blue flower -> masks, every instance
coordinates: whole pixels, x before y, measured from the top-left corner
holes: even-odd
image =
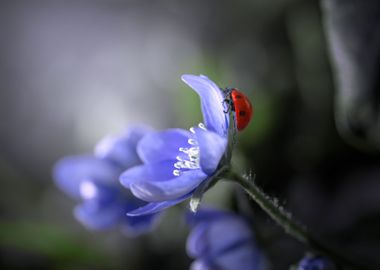
[[[297,270],[332,270],[336,269],[332,262],[323,257],[319,256],[313,257],[309,256],[305,256],[299,263],[297,267]]]
[[[216,270],[220,269],[229,270],[253,270],[264,269],[265,265],[265,261],[263,255],[256,245],[253,233],[247,221],[240,216],[228,212],[206,209],[202,209],[190,217],[190,222],[193,228],[187,240],[187,252],[189,256],[195,259],[191,267],[192,270]]]
[[[129,215],[141,215],[154,213],[176,204],[190,197],[199,185],[207,179],[211,179],[222,165],[230,161],[227,153],[229,125],[229,116],[225,113],[223,104],[224,96],[219,87],[205,76],[183,75],[182,80],[197,92],[200,97],[204,121],[196,127],[192,127],[189,131],[181,129],[171,129],[147,134],[139,143],[137,149],[143,164],[132,168],[124,172],[120,178],[121,183],[130,190],[137,197],[150,203],[143,207],[129,213]]]
[[[57,162],[53,172],[55,181],[58,187],[73,198],[82,201],[74,210],[75,217],[85,226],[90,229],[99,230],[112,228],[118,226],[129,235],[138,234],[151,229],[157,215],[150,215],[138,217],[130,217],[125,214],[145,203],[135,197],[121,186],[118,180],[121,173],[127,168],[141,164],[140,158],[138,156],[136,150],[136,146],[143,136],[150,132],[150,129],[140,126],[127,129],[121,136],[107,137],[98,143],[93,155],[83,155],[66,157]]]

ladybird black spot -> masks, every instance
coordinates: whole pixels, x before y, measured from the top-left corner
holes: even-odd
[[[239,116],[243,116],[247,114],[246,113],[245,111],[240,111],[239,114]]]
[[[242,96],[240,95],[236,95],[235,98],[238,99],[242,99]]]

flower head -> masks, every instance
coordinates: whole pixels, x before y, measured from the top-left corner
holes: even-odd
[[[297,270],[332,270],[336,269],[332,262],[323,257],[319,256],[313,257],[315,256],[306,256],[298,263]]]
[[[187,240],[187,252],[189,256],[195,259],[191,267],[192,270],[201,270],[225,269],[253,270],[264,269],[264,257],[256,245],[254,237],[249,225],[246,220],[241,217],[234,214],[222,211],[201,209],[195,214],[190,217],[190,222],[193,228]]]
[[[130,215],[139,215],[157,212],[180,202],[190,197],[198,186],[203,182],[213,177],[223,163],[229,162],[227,152],[229,125],[229,117],[224,111],[223,101],[224,97],[219,87],[205,76],[183,75],[182,80],[197,92],[200,97],[204,123],[186,130],[180,129],[171,129],[147,134],[139,143],[137,149],[143,164],[132,168],[124,172],[120,178],[122,184],[129,189],[136,197],[151,203],[130,213]]]
[[[98,143],[93,155],[83,155],[66,157],[57,162],[54,168],[54,179],[58,187],[73,198],[82,201],[74,210],[75,217],[87,228],[97,230],[120,226],[130,235],[139,233],[147,230],[151,228],[156,215],[150,215],[139,217],[130,217],[125,214],[145,203],[138,199],[120,185],[118,179],[123,170],[141,163],[136,151],[136,146],[139,140],[150,131],[147,127],[137,126],[127,130],[122,136],[112,137],[107,137]]]

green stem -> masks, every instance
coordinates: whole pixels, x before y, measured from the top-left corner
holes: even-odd
[[[294,220],[289,213],[285,211],[283,207],[278,205],[278,203],[269,197],[248,177],[244,177],[237,173],[230,171],[229,176],[242,186],[250,196],[271,218],[289,234],[307,245],[319,254],[326,256],[339,263],[348,267],[348,269],[369,270],[380,269],[376,267],[364,265],[348,258],[315,238],[308,232],[307,228]]]

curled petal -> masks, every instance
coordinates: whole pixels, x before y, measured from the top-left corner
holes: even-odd
[[[182,75],[182,80],[194,90],[197,92],[201,99],[201,104],[204,121],[208,129],[215,132],[221,136],[227,136],[229,121],[228,115],[224,112],[224,108],[223,104],[224,98],[222,93],[218,86],[213,82],[205,76],[201,75],[200,76],[192,75]]]
[[[153,132],[143,137],[143,139],[139,142],[137,150],[139,155],[141,159],[144,163],[155,163],[170,160],[174,160],[179,153],[179,148],[189,146],[188,141],[191,135],[189,131],[181,129],[168,129],[168,130],[156,132]]]
[[[137,197],[145,201],[152,202],[167,200],[173,200],[186,194],[190,192],[196,188],[207,176],[200,170],[191,170],[182,172],[180,176],[171,178],[170,180],[162,181],[144,181],[132,183],[130,187],[131,192]]]
[[[166,201],[160,202],[155,202],[149,203],[144,206],[127,213],[128,216],[135,216],[146,215],[156,213],[179,203],[187,199],[191,196],[191,192],[177,199],[173,200]]]
[[[202,169],[206,174],[210,175],[215,172],[218,166],[220,161],[226,150],[227,146],[227,138],[221,136],[216,133],[204,130],[200,128],[197,128],[195,133],[197,138],[200,151],[200,165]]]
[[[174,177],[173,172],[173,168],[174,170],[173,164],[176,162],[174,161],[167,161],[159,163],[141,165],[133,167],[127,170],[120,176],[120,180],[121,184],[127,188],[130,188],[133,183],[145,182],[152,181],[163,181],[168,180]]]
[[[71,196],[75,198],[80,198],[81,196],[80,188],[82,181],[93,180],[106,183],[114,182],[117,183],[118,175],[121,172],[111,164],[103,160],[98,159],[92,156],[86,155],[81,156],[73,156],[64,158],[58,161],[53,170],[53,176],[56,183],[58,187]]]
[[[180,176],[173,176],[173,165],[176,161],[166,161],[166,162],[151,164],[147,164],[134,167],[124,172],[120,177],[120,182],[126,187],[130,189],[133,194],[138,198],[145,201],[152,202],[164,200],[173,200],[186,194],[195,189],[195,188],[208,176],[198,169],[183,171]]]

